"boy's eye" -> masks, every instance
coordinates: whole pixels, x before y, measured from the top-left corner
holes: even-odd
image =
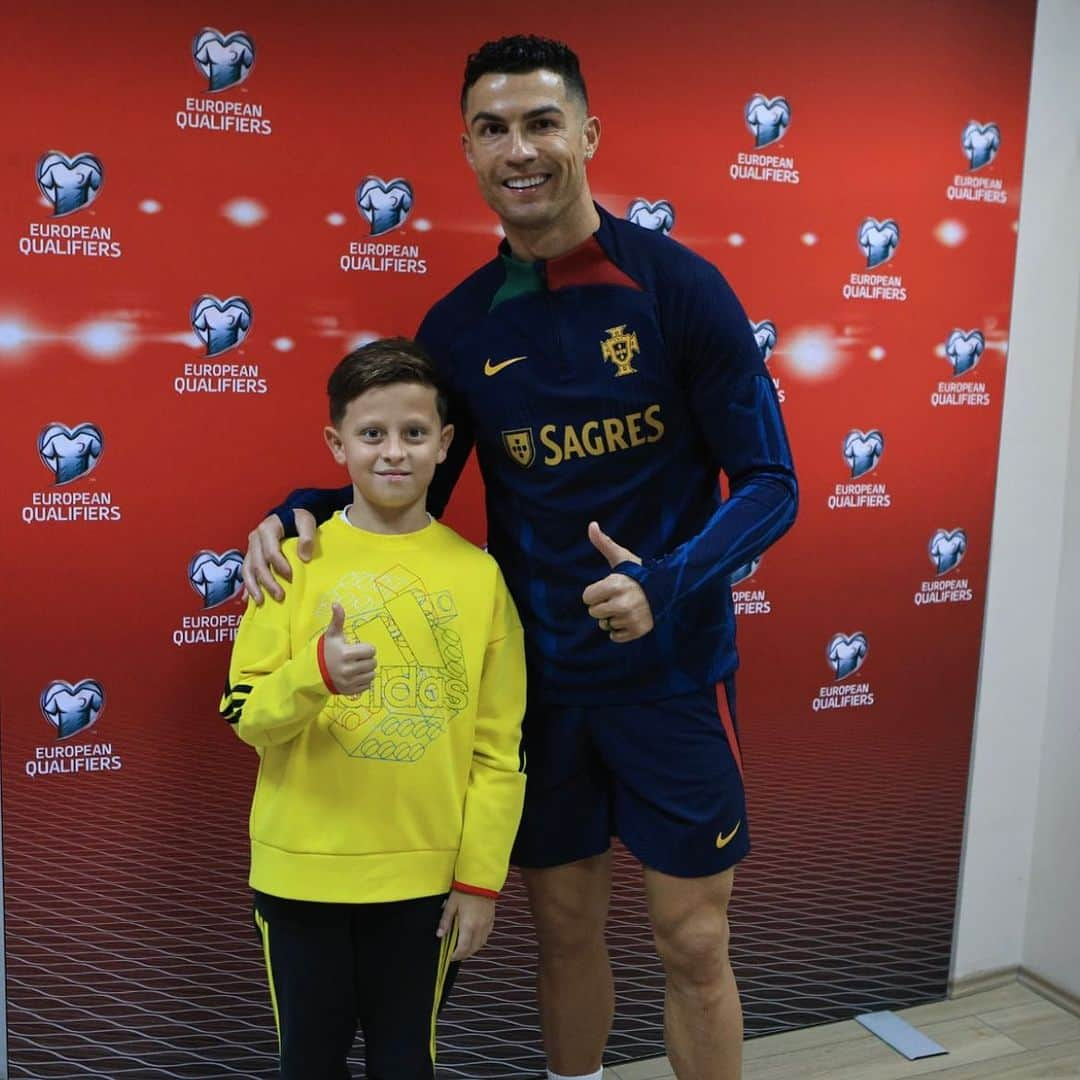
[[[418,428],[412,428],[408,430],[407,435],[410,439],[422,440],[426,435],[426,429],[417,427]]]
[[[367,428],[362,430],[361,437],[369,441],[377,441],[381,436],[380,430],[375,428]]]

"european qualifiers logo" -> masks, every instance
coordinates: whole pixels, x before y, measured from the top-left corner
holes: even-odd
[[[883,220],[868,216],[860,224],[857,231],[857,243],[865,258],[868,271],[881,266],[893,258],[900,244],[901,236],[900,224],[890,217]],[[901,275],[880,273],[858,273],[852,272],[841,289],[843,298],[878,301],[907,301],[908,294]]]
[[[43,196],[53,206],[53,217],[65,216],[88,207],[98,198],[104,179],[104,171],[100,159],[90,153],[80,153],[71,159],[59,151],[49,151],[40,158],[37,164],[37,184]]]
[[[192,55],[196,65],[208,80],[207,91],[216,93],[237,86],[247,79],[255,63],[255,45],[246,32],[236,31],[226,35],[213,28],[204,28],[194,38],[192,44]]]
[[[626,220],[648,230],[670,235],[675,226],[676,218],[675,208],[670,201],[663,199],[652,202],[642,198],[636,198],[629,205],[626,212]]]
[[[254,316],[251,303],[244,297],[235,295],[223,300],[211,294],[203,294],[193,304],[190,311],[190,326],[205,350],[205,360],[201,362],[184,362],[182,373],[173,379],[173,388],[177,394],[266,394],[268,389],[267,379],[261,376],[258,364],[235,362],[207,362],[243,345],[251,331]]]
[[[348,250],[339,257],[339,268],[345,272],[358,272],[427,274],[427,265],[419,244],[399,243],[373,240],[404,226],[411,213],[415,199],[413,187],[409,181],[401,177],[386,181],[377,176],[369,175],[360,182],[355,193],[355,203],[359,214],[368,224],[368,241],[350,241]]]
[[[828,664],[833,673],[834,681],[832,685],[822,686],[812,702],[812,710],[816,712],[844,708],[868,707],[874,705],[874,695],[869,682],[844,682],[862,668],[869,654],[869,644],[866,634],[857,630],[854,634],[837,633],[830,639],[825,651]]]
[[[21,517],[25,524],[89,522],[114,522],[121,520],[121,509],[114,504],[111,491],[66,489],[95,470],[104,450],[105,439],[100,427],[86,420],[72,427],[55,420],[43,428],[37,438],[37,455],[54,480],[52,489],[32,492],[28,504],[21,507]]]
[[[736,616],[766,615],[771,613],[772,607],[765,589],[754,587],[751,583],[759,568],[763,557],[758,555],[735,569],[729,577],[729,583],[732,589],[732,599]]]
[[[885,436],[878,428],[867,430],[853,429],[847,433],[842,443],[842,456],[849,469],[851,480],[861,482],[837,483],[832,494],[828,495],[827,504],[830,510],[888,508],[891,504],[891,497],[884,482],[864,481],[860,479],[875,470],[885,451]]]
[[[241,596],[243,586],[242,573],[243,557],[238,549],[230,549],[222,553],[203,548],[192,558],[187,567],[187,582],[202,601],[203,614],[182,616],[180,624],[172,633],[172,643],[177,647],[234,642],[242,614],[236,611],[207,614],[211,611]]]
[[[58,422],[48,424],[40,433],[38,440],[38,453],[42,461],[53,473],[57,485],[65,484],[87,474],[97,465],[104,447],[104,440],[100,427],[89,422],[84,422],[73,428]]]
[[[931,407],[962,407],[967,406],[984,407],[990,405],[990,395],[985,382],[968,377],[974,373],[986,348],[985,335],[979,329],[965,330],[955,328],[939,350],[952,368],[953,379],[939,381],[936,390],[930,394]]]
[[[946,195],[949,200],[1002,205],[1007,204],[1009,196],[1002,179],[991,176],[976,176],[972,174],[993,163],[1000,149],[1001,135],[998,125],[992,122],[985,124],[972,120],[964,127],[961,139],[963,153],[968,162],[968,172],[954,175],[952,182],[946,189]]]
[[[965,529],[959,528],[948,530],[939,527],[930,538],[927,549],[930,560],[936,571],[936,578],[923,581],[914,596],[914,602],[917,607],[941,604],[970,602],[974,595],[967,578],[947,576],[959,567],[967,551],[968,539]]]
[[[205,89],[206,97],[188,96],[184,108],[176,111],[175,118],[178,128],[226,133],[264,135],[272,135],[272,122],[266,118],[262,104],[220,98],[215,96],[239,86],[247,80],[255,64],[256,50],[254,42],[245,31],[235,31],[225,34],[214,28],[202,28],[191,42],[191,55],[197,69],[206,81]]]
[[[747,129],[753,135],[755,148],[759,150],[781,141],[791,122],[791,105],[785,97],[779,96],[770,99],[765,94],[755,93],[745,105],[743,118]],[[800,176],[793,156],[753,152],[739,152],[729,167],[729,177],[735,181],[746,180],[760,182],[799,184]]]
[[[355,199],[358,210],[369,224],[371,236],[380,236],[403,225],[411,212],[414,200],[413,190],[408,181],[400,177],[387,182],[378,177],[368,175],[358,186]]]
[[[49,150],[39,158],[35,170],[35,181],[40,196],[52,209],[52,220],[47,222],[28,222],[26,232],[18,240],[19,252],[24,255],[39,255],[118,258],[123,254],[120,244],[112,239],[112,227],[105,225],[93,225],[55,221],[87,210],[97,201],[104,183],[104,165],[96,155],[85,151],[70,157],[60,151]]]
[[[210,294],[204,294],[198,298],[192,306],[190,320],[193,330],[205,346],[207,357],[215,357],[242,344],[251,328],[252,320],[252,306],[244,297],[232,296],[223,301]]]
[[[885,448],[884,436],[879,429],[873,429],[867,432],[854,428],[846,435],[843,445],[843,455],[851,470],[851,478],[856,479],[875,469],[880,460]]]
[[[222,554],[204,549],[193,558],[188,568],[188,581],[202,600],[204,609],[213,608],[236,597],[243,587],[242,575],[243,557],[237,549],[231,549]]]
[[[102,685],[96,679],[86,678],[75,684],[62,680],[51,681],[40,693],[39,705],[42,716],[55,733],[55,740],[49,745],[35,747],[34,756],[25,762],[24,769],[28,777],[112,771],[122,769],[122,760],[113,752],[112,743],[69,743],[65,741],[87,731],[97,723],[104,710],[106,697]]]
[[[749,324],[763,361],[767,366],[777,344],[778,338],[778,331],[775,323],[768,319],[756,323],[751,319]],[[778,401],[783,404],[786,398],[786,391],[782,387],[780,377],[773,376],[770,370],[770,376],[777,394]]]
[[[64,681],[52,681],[41,693],[39,702],[42,715],[55,729],[57,739],[65,739],[90,727],[99,719],[104,707],[105,695],[100,683],[92,679],[84,679],[74,686]]]

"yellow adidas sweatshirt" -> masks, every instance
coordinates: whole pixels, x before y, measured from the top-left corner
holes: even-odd
[[[503,886],[522,806],[525,780],[519,746],[525,699],[525,667],[521,624],[496,562],[438,521],[407,535],[374,534],[354,527],[339,513],[319,528],[312,561],[299,561],[294,540],[283,546],[294,573],[283,600],[249,605],[239,626],[221,711],[242,740],[258,749],[261,759],[250,818],[252,888],[280,897],[327,902],[379,902],[433,895],[454,887],[494,897]],[[322,660],[322,639],[336,601],[345,609],[345,639],[375,645],[377,666],[373,684],[360,695],[337,695]]]

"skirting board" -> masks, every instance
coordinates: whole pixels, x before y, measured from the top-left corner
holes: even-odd
[[[1080,1016],[1080,996],[1069,992],[1019,965],[980,973],[950,982],[948,998],[959,998],[1009,985],[1014,982],[1020,983],[1051,1002],[1075,1015]]]

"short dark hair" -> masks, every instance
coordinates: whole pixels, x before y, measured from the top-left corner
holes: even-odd
[[[351,402],[369,389],[403,383],[418,384],[436,390],[436,403],[440,421],[445,425],[448,415],[448,403],[446,394],[437,372],[424,349],[414,340],[399,337],[375,340],[352,351],[341,360],[330,375],[327,385],[330,417],[333,426],[339,426]]]
[[[549,70],[561,76],[568,93],[579,97],[587,110],[588,95],[577,55],[563,42],[532,35],[513,35],[485,43],[467,58],[461,95],[461,111],[465,113],[468,91],[483,76],[490,73],[511,74],[525,74],[541,69]]]

